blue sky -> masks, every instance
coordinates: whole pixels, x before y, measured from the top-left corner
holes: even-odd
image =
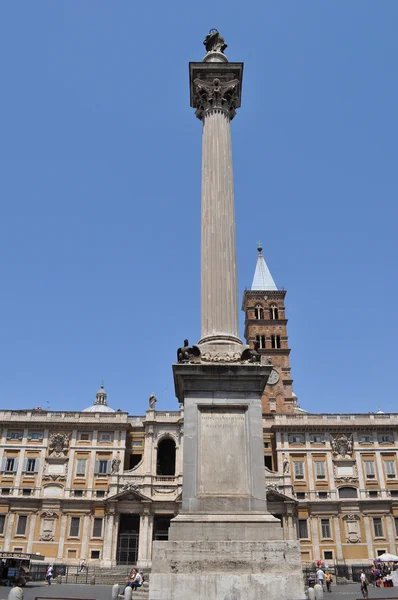
[[[200,337],[200,186],[201,126],[189,105],[188,62],[203,60],[203,39],[210,28],[217,27],[226,39],[228,59],[245,62],[242,107],[232,124],[240,297],[250,285],[255,267],[257,240],[262,240],[267,263],[278,285],[289,290],[286,298],[294,387],[302,407],[313,412],[396,410],[397,267],[397,233],[398,85],[396,75],[398,4],[396,0],[339,2],[323,0],[258,1],[140,3],[129,1],[10,2],[0,5],[1,107],[0,162],[0,363],[1,407],[10,408],[81,409],[91,404],[103,378],[111,407],[142,414],[152,391],[157,395],[159,409],[176,408],[171,369],[176,349],[187,336],[192,343]]]

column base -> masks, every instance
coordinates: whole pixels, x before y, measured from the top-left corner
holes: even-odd
[[[155,542],[153,546],[153,557],[150,584],[150,600],[185,600],[190,597],[199,600],[257,600],[262,597],[271,600],[296,600],[305,597],[298,542],[289,540],[275,541],[179,541]]]
[[[198,345],[202,346],[205,344],[210,344],[213,346],[237,345],[242,346],[242,350],[247,347],[242,342],[239,337],[233,335],[227,334],[213,334],[211,335],[207,335],[203,337],[199,340]]]
[[[222,541],[263,541],[264,539],[279,540],[283,540],[283,529],[281,525],[281,521],[269,513],[264,514],[252,512],[253,513],[231,514],[217,514],[179,513],[171,522],[169,532],[169,541],[184,541],[195,540],[208,542],[213,541],[217,542]]]

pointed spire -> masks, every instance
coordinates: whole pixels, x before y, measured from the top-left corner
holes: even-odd
[[[101,387],[98,391],[96,395],[95,405],[102,405],[106,406],[107,404],[107,395],[104,389],[104,382],[101,382]]]
[[[263,291],[276,290],[278,289],[268,268],[263,256],[262,251],[262,246],[261,242],[258,242],[258,248],[257,246],[258,253],[257,262],[254,276],[251,288],[251,290],[256,291]]]

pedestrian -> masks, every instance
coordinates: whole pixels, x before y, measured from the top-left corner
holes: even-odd
[[[365,599],[369,598],[368,597],[368,580],[363,570],[361,570],[360,575],[361,588],[362,596]]]
[[[80,572],[87,570],[87,568],[86,563],[84,559],[83,558],[80,564]]]
[[[324,587],[324,580],[325,576],[324,572],[320,567],[316,573],[318,582],[322,587],[322,590]]]
[[[24,597],[24,593],[22,588],[23,582],[21,579],[16,579],[12,588],[8,595],[8,600],[23,600]]]
[[[325,578],[326,586],[328,592],[331,592],[331,584],[333,580],[331,575],[328,570],[327,572],[326,570],[325,574]]]
[[[47,570],[46,575],[45,577],[48,583],[48,585],[51,585],[51,580],[53,576],[53,566],[51,565],[50,564]]]

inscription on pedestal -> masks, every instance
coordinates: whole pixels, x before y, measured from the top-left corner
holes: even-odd
[[[244,496],[249,494],[247,463],[248,448],[247,443],[247,430],[246,409],[242,407],[214,408],[200,407],[199,412],[198,467],[198,496]]]

